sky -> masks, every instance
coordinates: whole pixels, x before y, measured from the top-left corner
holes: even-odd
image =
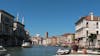
[[[25,30],[26,28],[29,32],[31,37],[32,36],[33,36],[37,34],[38,33],[42,36],[44,36],[46,31],[47,32],[49,33],[49,36],[61,35],[65,33],[75,33],[75,22],[77,22],[80,18],[80,17],[89,15],[90,12],[93,12],[95,16],[100,16],[100,0],[0,0],[0,9],[4,10],[13,15],[16,17],[17,13],[19,13],[19,21],[21,22],[22,17],[24,16],[25,24]]]

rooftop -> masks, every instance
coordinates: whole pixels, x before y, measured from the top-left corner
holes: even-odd
[[[94,16],[93,13],[88,16],[81,17],[75,24],[77,24],[83,20],[84,19],[88,21],[100,21],[100,17],[98,16]],[[93,19],[91,19],[91,16],[93,16]]]
[[[16,18],[14,16],[7,12],[3,10],[0,10],[0,12],[6,13],[8,15],[14,18]]]

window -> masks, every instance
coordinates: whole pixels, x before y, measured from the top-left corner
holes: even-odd
[[[88,21],[86,24],[86,28],[88,28]]]
[[[98,44],[100,47],[100,40],[98,40]]]
[[[86,32],[87,38],[88,36],[88,29]]]
[[[98,21],[96,24],[96,28],[98,28]]]
[[[100,31],[96,31],[97,36],[99,32]]]

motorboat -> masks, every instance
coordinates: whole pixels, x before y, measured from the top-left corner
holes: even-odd
[[[58,54],[56,55],[65,55],[70,53],[71,51],[72,50],[64,49],[58,49],[56,53]]]
[[[3,54],[3,56],[7,54],[7,50],[2,46],[0,46],[0,56],[2,56]]]
[[[58,55],[66,55],[71,53],[71,48],[70,47],[66,48],[64,47],[62,47],[58,49],[56,53]]]
[[[91,50],[87,50],[87,53],[85,55],[82,50],[78,50],[78,52],[76,53],[72,53],[72,51],[67,49],[65,50],[58,49],[56,53],[57,54],[53,56],[100,56],[100,52]]]
[[[31,46],[33,45],[29,42],[25,42],[22,44],[22,47],[27,48],[33,47]]]

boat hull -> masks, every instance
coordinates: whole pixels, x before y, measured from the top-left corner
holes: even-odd
[[[24,48],[31,48],[33,46],[21,46]]]
[[[27,48],[31,48],[32,46],[32,44],[28,42],[26,42],[22,44],[22,47]]]

